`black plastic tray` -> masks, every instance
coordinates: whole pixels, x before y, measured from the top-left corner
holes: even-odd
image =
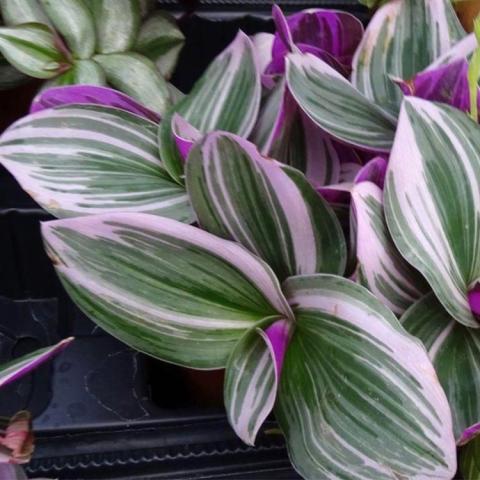
[[[267,432],[259,436],[256,448],[245,446],[228,426],[222,406],[206,408],[185,385],[183,369],[157,361],[130,349],[104,332],[78,311],[64,292],[43,249],[39,230],[40,222],[52,218],[24,193],[5,169],[0,172],[0,363],[73,334],[77,339],[56,361],[42,367],[32,374],[6,387],[0,394],[0,414],[7,415],[24,408],[33,412],[37,441],[35,455],[27,470],[32,477],[142,479],[166,478],[299,479],[290,466],[283,439],[275,430],[273,420],[267,423]],[[233,39],[239,28],[250,34],[274,29],[268,16],[238,15],[250,7],[257,12],[270,10],[271,2],[232,2],[203,1],[194,6],[204,13],[183,16],[179,22],[187,39],[173,82],[186,92],[212,59]],[[295,9],[316,6],[340,6],[364,16],[364,11],[354,1],[278,2]],[[178,11],[178,2],[162,1],[163,6]]]

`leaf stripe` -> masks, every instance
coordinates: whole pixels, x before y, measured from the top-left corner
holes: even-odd
[[[196,368],[223,368],[232,348],[245,331],[267,317],[282,315],[291,318],[291,312],[282,294],[277,280],[267,265],[241,247],[200,230],[169,219],[138,213],[100,215],[50,222],[43,225],[43,233],[47,249],[63,282],[78,305],[100,325],[112,334],[135,348],[166,361]]]
[[[345,267],[345,242],[340,226],[333,213],[298,171],[261,156],[254,145],[234,135],[218,132],[208,135],[203,142],[193,149],[187,162],[186,183],[199,223],[209,231],[224,238],[234,239],[265,260],[281,279],[297,273],[313,273],[319,271],[342,273]]]
[[[464,113],[450,107],[410,97],[404,101],[387,174],[385,201],[387,223],[393,238],[402,255],[424,275],[446,309],[460,322],[471,327],[479,327],[471,312],[467,297],[467,291],[480,275],[480,213],[477,208],[480,203],[480,129]],[[411,171],[418,172],[412,177]]]
[[[114,210],[151,212],[188,222],[192,220],[192,213],[185,190],[172,181],[164,169],[158,155],[156,136],[156,124],[136,115],[116,109],[90,105],[76,105],[41,111],[22,119],[5,132],[0,139],[0,158],[2,163],[37,202],[53,214],[60,217],[94,214]]]
[[[451,478],[456,470],[456,459],[449,407],[424,348],[403,330],[393,314],[363,288],[347,280],[329,275],[294,276],[284,283],[284,290],[296,316],[296,328],[285,359],[276,410],[276,415],[289,443],[289,451],[293,464],[305,478],[379,479],[410,478]]]

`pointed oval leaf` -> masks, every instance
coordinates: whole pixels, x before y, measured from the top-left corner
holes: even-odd
[[[174,17],[166,12],[161,11],[154,14],[145,21],[139,32],[134,49],[145,56],[152,60],[165,78],[169,78],[172,74],[174,70],[181,50],[185,41],[185,37],[178,27]]]
[[[193,227],[165,218],[144,214],[108,214],[49,222],[41,225],[47,250],[65,287],[79,307],[105,330],[134,348],[166,361],[195,368],[223,368],[235,344],[245,332],[267,317],[284,316],[291,318],[291,313],[273,273],[266,264],[240,246]]]
[[[427,280],[441,302],[454,318],[468,326],[478,328],[480,325],[471,312],[467,296],[469,290],[480,276],[480,244],[479,240],[480,211],[480,127],[460,110],[408,96],[404,101],[400,115],[398,129],[390,158],[385,189],[385,211],[389,229],[399,251]]]
[[[430,70],[435,69],[443,65],[449,64],[458,60],[467,60],[475,50],[477,48],[478,44],[475,33],[471,33],[458,42],[454,45],[446,52],[429,65],[426,70]]]
[[[378,151],[389,151],[392,145],[395,129],[395,119],[378,107],[359,92],[343,77],[326,63],[310,54],[290,54],[287,59],[287,80],[289,89],[302,110],[320,127],[334,137],[351,145]]]
[[[95,55],[94,60],[100,64],[105,71],[108,82],[115,88],[124,92],[134,98],[145,106],[161,115],[163,115],[171,105],[170,94],[167,83],[160,74],[151,60],[139,54],[133,53],[118,53],[114,54]]]
[[[12,27],[0,27],[0,51],[7,60],[16,68],[23,73],[32,77],[43,79],[52,78],[58,74],[63,65],[64,60],[63,56],[56,46],[55,38],[52,32],[47,26],[37,23],[30,23]]]
[[[370,22],[360,45],[356,52],[353,63],[352,84],[369,99],[393,113],[398,113],[403,96],[401,90],[390,80],[389,75],[408,80],[427,67],[437,58],[448,51],[452,46],[466,35],[449,0],[394,0],[388,2],[377,11]]]
[[[223,130],[237,134],[244,137],[249,135],[255,123],[260,103],[261,88],[259,71],[251,40],[243,32],[239,32],[235,39],[214,61],[196,83],[191,91],[178,105],[175,110],[203,134],[216,130]]]
[[[362,284],[368,288],[381,302],[392,310],[395,314],[400,315],[428,291],[428,286],[418,272],[413,269],[403,258],[395,247],[387,228],[384,213],[382,192],[378,186],[370,182],[362,182],[353,187],[352,198],[356,221],[356,236],[357,257],[359,264],[359,274]]]
[[[285,436],[293,466],[306,478],[400,479],[451,479],[456,469],[456,453],[449,406],[424,347],[404,330],[391,312],[362,287],[343,278],[326,275],[294,277],[285,281],[284,290],[295,314],[296,327],[285,358],[275,412]]]
[[[130,49],[134,45],[140,24],[140,10],[138,0],[95,0],[92,2],[97,38],[97,51],[104,54],[124,52]]]
[[[469,328],[454,320],[442,306],[432,292],[421,299],[405,312],[401,319],[402,324],[407,331],[421,340],[424,344],[434,365],[437,374],[451,406],[453,418],[454,433],[457,441],[461,443],[463,433],[473,424],[480,422],[480,330]]]
[[[266,261],[282,280],[294,274],[322,272],[343,274],[345,266],[346,249],[344,237],[335,215],[299,171],[282,165],[259,154],[254,145],[236,136],[220,132],[207,135],[204,141],[193,148],[188,158],[186,170],[186,185],[200,225],[207,230],[221,237],[235,240]]]
[[[270,413],[275,403],[279,378],[279,373],[274,351],[274,347],[269,337],[262,328],[253,328],[242,337],[231,354],[226,367],[224,390],[224,400],[229,422],[237,435],[248,445],[254,445],[256,436],[263,423]],[[288,321],[282,319],[274,322],[270,327],[275,326],[283,331],[289,331]]]
[[[0,162],[13,174],[24,189],[44,208],[57,217],[67,217],[96,214],[112,211],[136,211],[153,213],[188,222],[192,220],[192,214],[185,190],[173,182],[163,168],[158,155],[156,140],[156,124],[143,118],[121,110],[91,105],[76,105],[41,111],[18,121],[0,137]]]
[[[0,365],[0,387],[2,387],[29,373],[38,366],[47,361],[64,350],[75,338],[71,337],[61,341],[55,345],[40,349],[4,364]]]
[[[174,110],[182,116],[185,120],[202,133],[220,130],[231,132],[246,138],[251,132],[255,124],[259,110],[261,91],[260,73],[252,43],[248,36],[240,31],[234,40],[210,65],[203,75],[195,84],[191,92],[175,106]],[[167,170],[174,179],[181,183],[183,182],[183,161],[176,148],[171,128],[171,122],[163,121],[159,129],[159,139],[160,155],[165,164]]]
[[[94,21],[90,11],[83,0],[39,0],[57,31],[62,35],[74,56],[80,59],[88,59],[94,54],[96,38],[95,32]]]
[[[254,51],[256,55],[260,73],[263,74],[266,68],[271,61],[271,57],[272,47],[274,39],[274,35],[269,33],[261,32],[250,37],[253,45]]]
[[[107,87],[87,85],[75,85],[69,86],[54,87],[40,92],[34,99],[30,108],[30,112],[33,113],[47,109],[64,105],[81,104],[90,104],[116,108],[122,110],[144,117],[154,122],[158,122],[160,118],[158,114],[145,107],[134,99],[126,95],[121,92]]]

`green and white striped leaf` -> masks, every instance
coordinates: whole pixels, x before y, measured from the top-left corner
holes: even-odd
[[[253,144],[237,136],[220,132],[215,132],[206,136],[203,142],[194,146],[189,155],[186,168],[186,186],[199,223],[203,228],[221,237],[235,240],[266,261],[281,280],[293,275],[320,272],[342,274],[345,268],[346,248],[344,236],[335,214],[299,171],[262,156]]]
[[[381,302],[392,310],[395,314],[400,315],[417,300],[423,296],[428,290],[428,286],[418,272],[413,269],[402,257],[393,243],[386,224],[383,205],[383,193],[379,187],[371,182],[362,182],[354,186],[351,193],[356,224],[356,247],[359,270],[358,274],[362,284],[370,290]]]
[[[254,445],[256,436],[263,423],[273,408],[275,402],[280,372],[277,371],[274,351],[269,338],[262,329],[257,327],[248,331],[240,340],[233,351],[228,361],[225,374],[224,399],[228,419],[236,434],[248,445]]]
[[[248,36],[240,31],[234,40],[210,65],[202,76],[195,84],[191,92],[174,107],[175,111],[189,123],[202,133],[206,133],[217,130],[221,130],[233,133],[243,137],[248,137],[254,127],[260,106],[261,88],[260,73],[252,43]],[[159,129],[159,139],[160,155],[165,164],[167,170],[174,179],[181,183],[183,182],[183,163],[177,149],[172,135],[171,122],[161,122]]]
[[[56,48],[54,35],[48,27],[39,23],[29,23],[17,26],[9,27],[0,27],[0,51],[10,64],[23,73],[32,77],[43,79],[51,78],[57,75],[63,66],[65,60],[60,51]]]
[[[300,107],[316,124],[337,139],[352,145],[378,151],[389,151],[393,141],[396,122],[395,118],[366,98],[335,70],[326,63],[311,54],[294,53],[287,56],[287,80],[289,89]]]
[[[304,478],[385,480],[412,479],[452,479],[456,469],[456,453],[449,406],[424,347],[404,330],[393,314],[361,286],[342,278],[328,275],[296,276],[284,282],[284,290],[296,317],[295,330],[284,361],[275,414],[286,437],[290,458],[295,467]]]
[[[433,62],[428,66],[426,70],[432,70],[437,68],[443,65],[449,64],[457,60],[462,59],[468,59],[477,47],[478,43],[476,38],[475,33],[471,33],[458,42],[454,45],[450,49],[440,56]]]
[[[39,0],[55,28],[64,38],[70,50],[76,58],[83,59],[87,59],[94,55],[96,40],[94,21],[89,9],[83,0]]]
[[[480,325],[471,312],[467,297],[468,291],[480,275],[480,127],[464,113],[452,107],[411,97],[404,100],[387,173],[385,196],[385,211],[388,226],[393,239],[401,254],[425,277],[440,301],[451,315],[460,322],[473,328]]]
[[[352,84],[368,98],[394,114],[398,114],[403,95],[397,85],[391,80],[390,76],[408,80],[427,67],[436,59],[450,50],[452,46],[466,35],[449,0],[391,0],[378,9],[369,24],[353,59]]]
[[[138,0],[93,0],[92,7],[95,24],[97,40],[97,52],[105,54],[123,52],[131,49],[135,42],[140,23],[140,8]]]
[[[174,17],[166,12],[159,11],[149,17],[141,27],[135,45],[135,50],[154,61],[157,67],[165,78],[170,78],[174,70],[181,50],[186,39],[178,27]]]
[[[162,360],[194,368],[207,369],[224,368],[235,345],[245,332],[269,317],[292,317],[291,312],[274,274],[266,264],[235,243],[220,239],[199,229],[165,218],[138,213],[100,215],[43,223],[42,228],[46,248],[66,289],[80,308],[104,329],[132,347]]]
[[[38,366],[50,359],[65,349],[74,339],[71,337],[61,341],[55,345],[37,350],[33,352],[13,360],[7,363],[0,365],[0,387],[2,387],[29,373]]]
[[[152,61],[141,55],[136,53],[117,53],[115,54],[95,55],[94,60],[101,65],[105,72],[108,82],[115,88],[124,92],[139,101],[152,110],[162,115],[170,108],[171,104],[169,89],[167,83],[160,74]]]
[[[25,23],[42,23],[46,25],[50,23],[43,9],[37,0],[0,0],[0,10],[3,21],[7,26],[13,26]]]
[[[433,363],[440,381],[449,401],[452,410],[454,431],[457,441],[462,438],[462,433],[470,426],[480,422],[480,330],[469,328],[459,323],[448,314],[432,292],[421,299],[405,312],[401,319],[402,324],[407,331],[422,340]]]
[[[45,110],[28,116],[17,122],[0,137],[0,162],[12,173],[23,188],[43,207],[57,217],[66,217],[88,215],[117,211],[149,212],[187,222],[192,221],[192,214],[185,190],[172,181],[164,169],[158,156],[156,140],[156,124],[146,119],[124,111],[105,107],[89,105],[78,105]]]
[[[480,480],[480,436],[477,437],[461,449],[460,454],[460,469],[465,480]]]

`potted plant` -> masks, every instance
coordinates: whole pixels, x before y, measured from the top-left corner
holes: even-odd
[[[45,247],[65,288],[79,307],[105,330],[136,349],[167,362],[198,369],[225,369],[224,402],[230,425],[243,441],[251,446],[272,410],[284,435],[293,467],[305,478],[454,478],[459,447],[464,476],[477,477],[480,415],[479,332],[480,252],[478,243],[480,135],[478,123],[478,36],[466,36],[449,1],[392,0],[379,7],[365,31],[356,17],[338,11],[310,10],[285,18],[278,7],[272,8],[277,33],[250,38],[242,32],[213,62],[187,95],[179,94],[163,112],[115,90],[82,85],[50,88],[36,97],[31,114],[10,127],[0,138],[0,161],[39,204],[60,219],[42,224]]]

